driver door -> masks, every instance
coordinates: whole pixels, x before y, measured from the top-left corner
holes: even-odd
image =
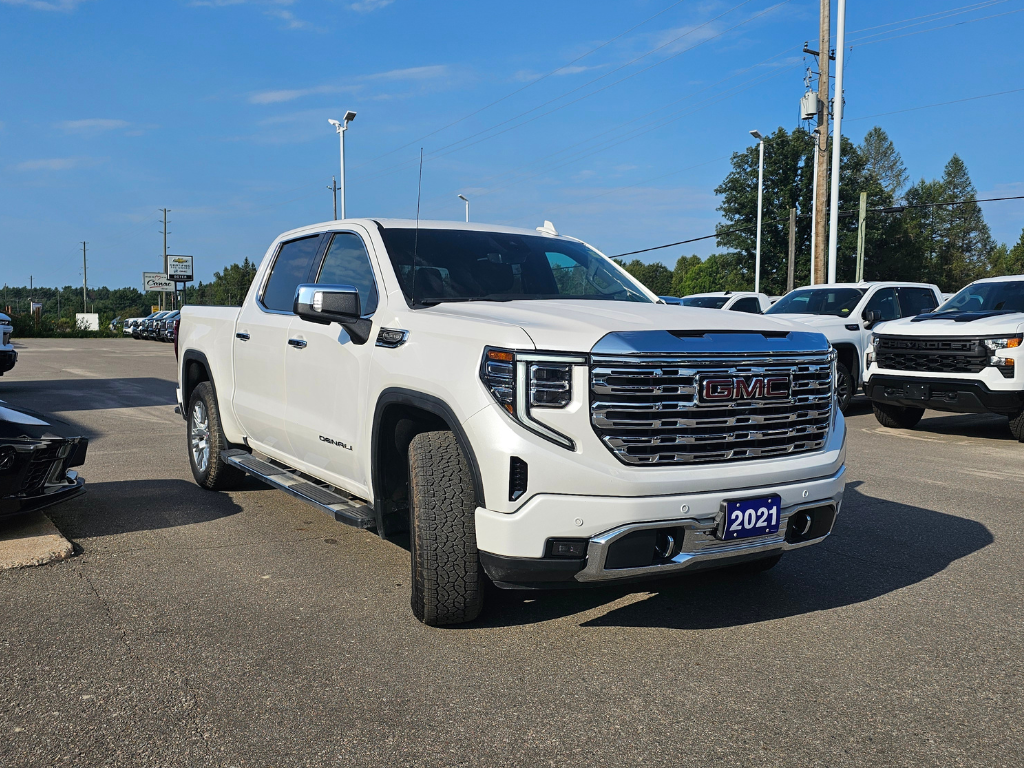
[[[368,492],[368,468],[364,459],[370,455],[369,446],[363,444],[368,416],[368,375],[377,329],[373,328],[366,344],[356,344],[340,324],[321,325],[296,316],[291,319],[284,369],[287,400],[285,419],[294,456],[302,469],[328,482],[365,498]],[[377,310],[379,298],[374,270],[366,245],[359,234],[349,231],[328,233],[329,243],[312,281],[320,284],[355,286],[359,292],[362,317],[371,318]]]

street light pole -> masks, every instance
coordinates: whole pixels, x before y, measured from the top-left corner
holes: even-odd
[[[843,88],[846,0],[838,0],[835,90],[835,103],[833,109],[833,140],[830,219],[828,261],[828,282],[833,285],[836,281],[838,229],[841,143],[841,125],[843,113]]]
[[[468,198],[461,194],[458,194],[458,198],[465,202],[465,220],[468,224],[470,220],[469,203]]]
[[[760,292],[761,243],[762,215],[763,185],[764,147],[764,140],[762,135],[758,130],[753,130],[749,133],[759,141],[759,159],[756,236],[755,265],[755,292]]]
[[[345,147],[344,136],[350,122],[354,120],[356,116],[356,112],[352,111],[347,111],[342,122],[330,118],[328,122],[334,126],[339,136],[340,162],[340,187],[341,219],[346,219],[346,191],[345,168]]]

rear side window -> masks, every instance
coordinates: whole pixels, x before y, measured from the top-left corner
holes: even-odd
[[[732,311],[760,314],[761,313],[759,300],[755,297],[747,297],[738,300],[730,309]]]
[[[932,311],[938,306],[933,291],[925,288],[901,287],[898,291],[899,304],[903,317],[909,317]]]
[[[317,235],[284,243],[280,248],[262,297],[262,303],[267,309],[288,312],[292,312],[296,290],[299,284],[306,282],[312,262],[317,252],[321,237]]]
[[[323,262],[317,282],[321,284],[350,285],[358,289],[362,315],[372,315],[378,304],[378,296],[372,269],[366,249],[360,236],[349,233],[339,233],[334,236]]]

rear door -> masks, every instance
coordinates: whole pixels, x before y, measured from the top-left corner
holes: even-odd
[[[367,470],[363,459],[371,453],[366,445],[361,445],[368,411],[367,399],[368,373],[378,328],[372,328],[369,341],[360,345],[353,342],[345,329],[338,324],[322,325],[295,316],[291,322],[289,335],[292,345],[286,352],[287,426],[290,443],[301,468],[357,495],[366,496],[368,483]],[[328,285],[351,285],[358,288],[363,318],[372,318],[377,311],[379,301],[378,282],[367,245],[356,231],[338,231],[326,234],[324,253],[310,281]]]
[[[312,265],[320,247],[322,235],[318,234],[283,242],[279,247],[269,274],[251,301],[244,303],[236,324],[232,348],[235,388],[233,402],[235,414],[251,443],[265,453],[285,459],[291,455],[285,420],[286,406],[285,365],[288,348],[289,326],[293,318],[293,304],[297,286],[307,281]]]

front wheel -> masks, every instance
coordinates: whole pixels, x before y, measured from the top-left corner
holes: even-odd
[[[1020,442],[1024,442],[1024,409],[1023,409],[1015,415],[1010,417],[1009,425],[1014,438]]]
[[[874,401],[872,403],[873,411],[877,421],[883,426],[893,428],[911,429],[917,425],[924,413],[924,409],[902,406]]]
[[[411,607],[416,618],[431,627],[473,621],[482,610],[485,584],[476,543],[475,524],[476,501],[471,472],[452,432],[435,431],[416,434],[409,446],[410,505],[411,527],[410,543],[412,580]]]
[[[194,389],[190,398],[188,413],[187,442],[191,469],[196,483],[209,490],[224,490],[235,487],[244,477],[244,472],[226,463],[221,456],[222,450],[228,446],[222,430],[217,404],[211,384],[207,382],[201,382]]]
[[[841,362],[836,362],[836,398],[839,410],[845,414],[853,399],[855,390],[855,382],[848,368]]]

